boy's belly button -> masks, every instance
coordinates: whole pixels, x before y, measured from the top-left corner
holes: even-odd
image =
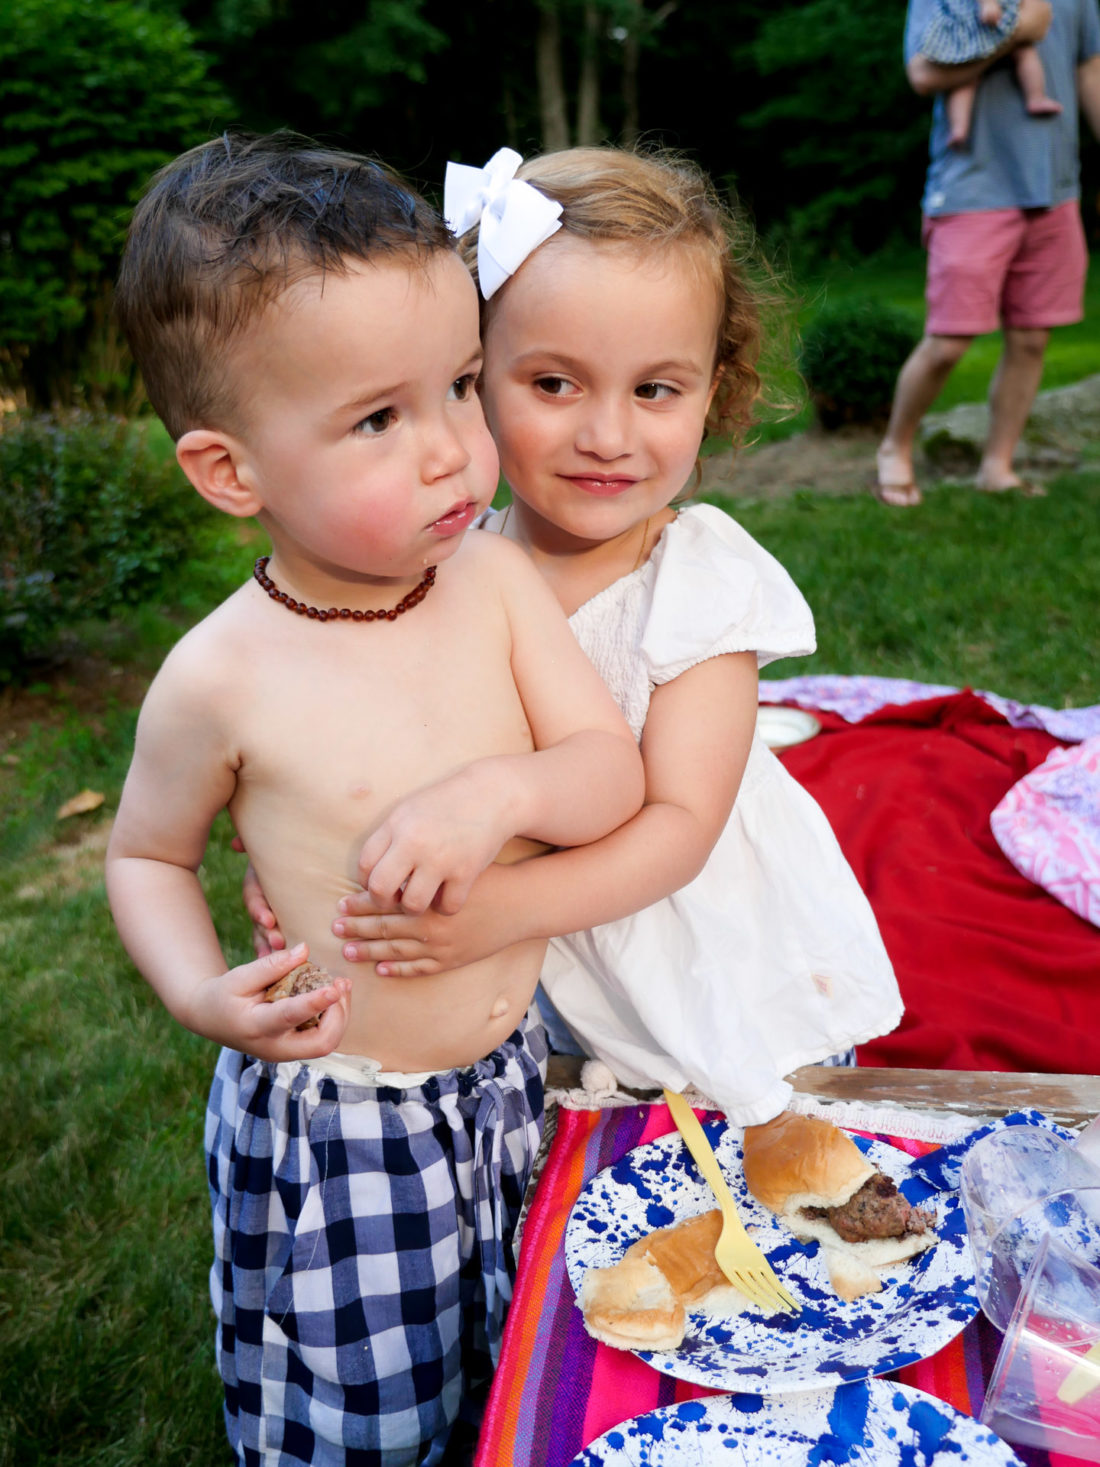
[[[507,1014],[509,1007],[509,1002],[507,998],[502,995],[493,1004],[490,1013],[490,1018],[495,1019],[499,1019]]]

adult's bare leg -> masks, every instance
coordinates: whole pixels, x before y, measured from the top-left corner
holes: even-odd
[[[990,428],[976,480],[977,488],[994,492],[1021,487],[1022,480],[1013,468],[1013,458],[1040,384],[1045,350],[1050,334],[1048,329],[1005,328],[1004,349],[991,383],[989,396]]]
[[[954,367],[965,353],[974,338],[966,336],[942,336],[928,334],[920,341],[900,371],[885,435],[876,453],[878,496],[886,504],[905,507],[919,503],[922,495],[914,480],[913,451],[921,420],[942,389]]]

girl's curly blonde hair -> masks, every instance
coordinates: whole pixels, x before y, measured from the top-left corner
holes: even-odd
[[[562,205],[561,233],[593,242],[666,249],[681,245],[693,251],[705,277],[713,281],[719,306],[719,324],[715,366],[719,381],[706,422],[707,433],[742,441],[751,422],[753,405],[762,393],[758,367],[762,338],[761,306],[765,295],[750,277],[747,264],[752,248],[751,230],[733,210],[722,203],[706,175],[692,162],[668,150],[634,151],[610,147],[581,147],[541,155],[524,162],[515,175]],[[460,242],[460,252],[476,280],[476,226]],[[507,286],[482,306],[483,326],[491,316],[494,304],[507,292]]]

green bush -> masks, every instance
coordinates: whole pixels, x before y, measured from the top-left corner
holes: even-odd
[[[899,369],[921,335],[920,323],[912,313],[867,298],[825,304],[804,331],[799,363],[820,423],[829,430],[848,424],[880,424],[887,418]]]
[[[31,664],[52,654],[76,622],[108,616],[159,591],[169,593],[177,569],[205,543],[215,518],[153,436],[157,425],[76,412],[63,415],[14,414],[0,424],[0,499],[5,507],[0,522],[0,681],[13,681]]]

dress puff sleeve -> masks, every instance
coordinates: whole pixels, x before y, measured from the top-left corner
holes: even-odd
[[[716,507],[700,503],[683,510],[665,532],[650,558],[653,569],[650,602],[640,640],[652,686],[670,682],[690,667],[720,654],[754,650],[760,667],[782,657],[809,655],[816,647],[813,617],[808,605],[786,570],[733,519]]]

